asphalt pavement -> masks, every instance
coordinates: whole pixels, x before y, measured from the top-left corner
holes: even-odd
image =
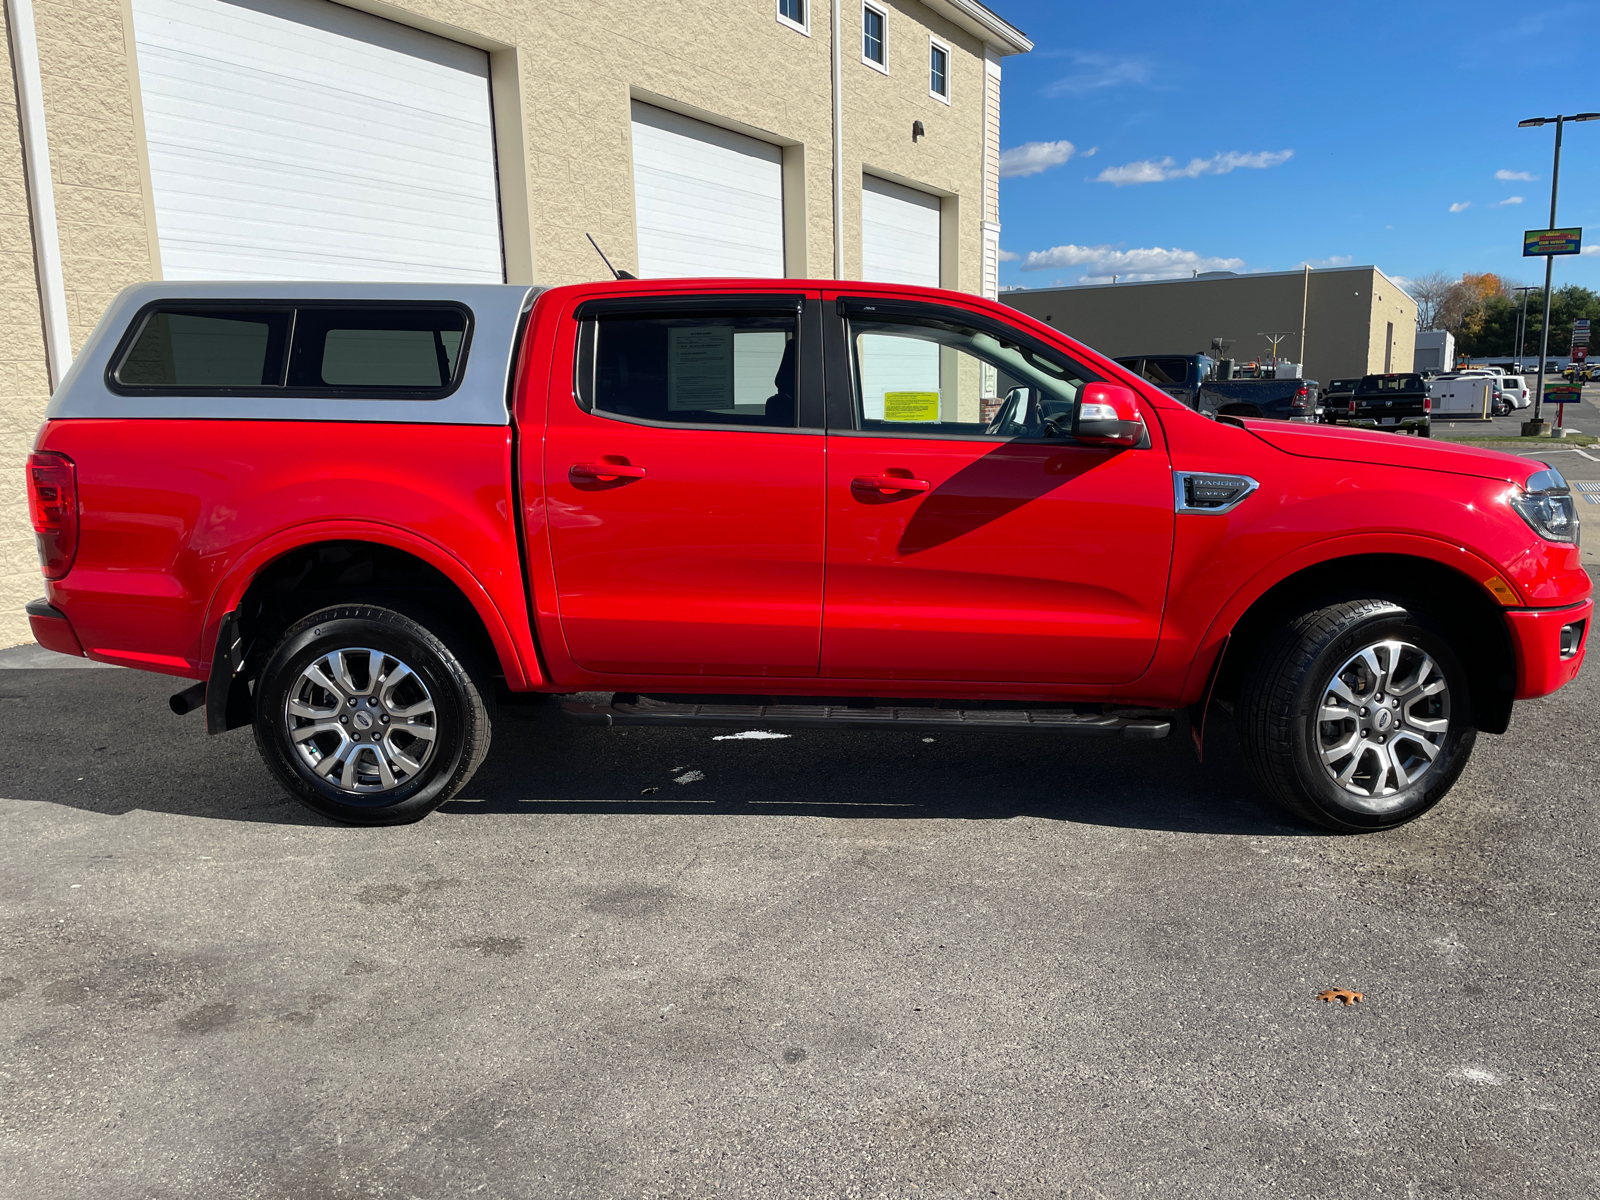
[[[1282,817],[1252,789],[1223,718],[1198,766],[1181,730],[1164,743],[1056,741],[1022,735],[801,732],[783,740],[565,726],[546,704],[503,709],[489,760],[463,797],[416,826],[360,831],[327,823],[282,796],[259,763],[247,730],[215,738],[165,707],[173,681],[132,671],[0,670],[0,938],[0,1195],[35,1200],[351,1200],[382,1197],[1590,1197],[1600,1191],[1600,1031],[1597,674],[1592,664],[1570,689],[1519,708],[1510,735],[1484,739],[1455,792],[1427,818],[1382,836],[1325,836]],[[1316,998],[1333,987],[1363,994],[1349,1006]]]

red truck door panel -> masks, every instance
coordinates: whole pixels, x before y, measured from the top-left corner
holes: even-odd
[[[863,302],[829,307],[828,547],[822,652],[823,677],[1117,684],[1138,677],[1152,659],[1160,628],[1175,528],[1172,481],[1165,445],[1152,421],[1150,446],[1134,449],[1089,447],[1043,427],[1052,416],[1068,422],[1076,389],[1093,374],[1055,352],[1006,335],[991,319],[950,320],[948,308]],[[990,421],[979,410],[984,397],[1011,392],[1010,403]]]
[[[554,371],[544,454],[549,534],[562,632],[574,663],[600,673],[736,676],[815,677],[818,667],[822,602],[824,441],[821,428],[798,428],[803,409],[820,425],[821,390],[818,304],[803,319],[801,296],[647,297],[582,305],[575,337],[557,347],[575,344],[576,382]]]

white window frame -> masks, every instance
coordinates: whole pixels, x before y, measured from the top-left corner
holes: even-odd
[[[867,0],[863,0],[862,11],[861,60],[863,64],[885,75],[889,75],[889,18],[887,8]],[[865,15],[868,10],[878,14],[882,22],[882,31],[881,44],[884,58],[881,63],[868,57],[865,48]]]
[[[950,44],[930,33],[928,63],[930,96],[947,105],[951,103],[953,56]],[[945,85],[946,91],[942,94],[933,89],[932,78],[932,55],[935,48],[941,50],[945,57]]]
[[[805,15],[805,22],[797,23],[783,14],[781,10],[782,0],[775,0],[775,15],[777,23],[810,38],[811,34],[809,20],[812,9],[812,0],[802,0],[803,11]]]

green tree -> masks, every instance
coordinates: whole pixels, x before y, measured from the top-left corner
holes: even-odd
[[[1474,305],[1461,324],[1458,336],[1458,353],[1473,357],[1519,357],[1515,344],[1517,324],[1521,309],[1519,302],[1505,295],[1492,295]],[[1549,352],[1553,357],[1565,357],[1570,353],[1573,322],[1583,316],[1600,323],[1600,293],[1572,283],[1552,292]],[[1528,296],[1524,357],[1537,359],[1543,323],[1542,295],[1531,292]]]

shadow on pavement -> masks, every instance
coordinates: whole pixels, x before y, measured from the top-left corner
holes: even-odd
[[[566,725],[549,703],[503,705],[489,758],[461,797],[440,808],[447,815],[775,816],[903,820],[999,820],[1022,816],[1112,827],[1268,836],[1312,833],[1271,806],[1249,782],[1227,718],[1214,713],[1205,765],[1196,764],[1185,725],[1158,743],[1064,739],[1025,734],[943,733],[930,742],[915,733],[801,731],[784,740],[714,740],[736,730],[600,729]],[[0,797],[53,803],[112,816],[140,810],[216,819],[343,828],[306,810],[280,790],[261,762],[248,729],[210,739],[198,717],[176,718],[166,706],[172,680],[134,671],[0,670]]]

